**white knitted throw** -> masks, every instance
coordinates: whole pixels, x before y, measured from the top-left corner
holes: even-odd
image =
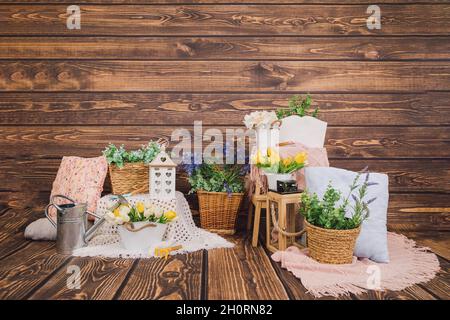
[[[224,248],[230,248],[234,246],[232,243],[217,235],[195,226],[189,206],[184,196],[181,192],[176,192],[176,198],[172,200],[165,200],[151,199],[148,194],[143,194],[127,197],[127,199],[133,206],[137,202],[150,202],[166,211],[173,210],[177,213],[178,219],[169,224],[163,240],[162,247],[168,246],[181,245],[182,249],[170,253],[174,254],[192,252],[203,249]],[[134,251],[127,250],[121,246],[117,226],[106,221],[99,228],[87,246],[76,250],[73,254],[75,256],[99,256],[115,258],[148,258],[153,256],[154,250],[151,248],[148,252]],[[98,204],[96,213],[101,217],[118,201],[112,194],[101,198]]]

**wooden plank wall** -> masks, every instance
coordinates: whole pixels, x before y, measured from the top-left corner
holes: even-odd
[[[68,0],[13,1],[0,0],[0,206],[41,208],[47,200],[62,155],[97,156],[109,141],[134,147],[152,138],[167,136],[177,127],[191,128],[194,120],[202,120],[207,127],[241,126],[243,115],[253,110],[264,110],[286,105],[291,94],[310,92],[321,111],[321,117],[328,122],[327,144],[331,165],[358,170],[368,163],[372,170],[387,172],[390,178],[389,226],[415,230],[426,229],[449,230],[450,194],[450,4],[446,1],[378,0],[382,16],[382,29],[368,31],[366,24],[368,0],[245,0],[154,0],[78,0],[81,10],[81,30],[67,30],[66,24]]]

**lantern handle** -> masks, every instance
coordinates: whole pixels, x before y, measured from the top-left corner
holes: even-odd
[[[272,122],[270,126],[271,130],[272,129],[276,126],[280,127],[282,125],[282,121],[280,120],[276,120]]]
[[[159,138],[157,141],[157,142],[164,151],[169,145],[169,140],[165,138]]]

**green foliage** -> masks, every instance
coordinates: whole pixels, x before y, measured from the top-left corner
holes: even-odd
[[[279,120],[292,115],[297,115],[301,117],[309,115],[313,117],[317,117],[319,110],[318,106],[311,112],[310,110],[312,101],[311,97],[308,93],[304,99],[300,95],[295,95],[289,100],[288,109],[280,109],[275,112]]]
[[[103,154],[106,158],[109,164],[114,164],[121,168],[123,167],[124,163],[128,163],[143,162],[147,164],[151,162],[160,152],[160,146],[157,142],[151,141],[146,145],[142,145],[142,146],[139,150],[126,151],[123,145],[118,148],[113,144],[110,143],[103,152]]]
[[[310,224],[323,228],[328,229],[344,230],[357,228],[369,215],[369,210],[368,205],[375,200],[375,198],[365,202],[364,199],[367,194],[367,188],[374,183],[368,182],[369,174],[367,173],[365,181],[362,185],[358,185],[360,174],[356,176],[351,186],[347,197],[343,198],[340,192],[332,187],[330,182],[321,201],[316,194],[311,195],[306,190],[301,196],[301,205],[299,211]],[[355,203],[350,209],[349,207],[349,201],[350,195]],[[351,213],[350,217],[346,217],[347,207]],[[342,200],[342,204],[338,205],[339,200]],[[352,194],[356,189],[357,195]]]
[[[191,186],[190,193],[200,190],[211,192],[217,192],[238,193],[244,191],[244,180],[242,175],[242,171],[239,165],[232,165],[230,164],[220,165],[212,163],[202,163],[193,170],[188,179]]]
[[[130,218],[130,222],[143,222],[147,221],[152,222],[164,224],[170,222],[165,215],[156,215],[154,214],[147,216],[144,215],[144,212],[139,212],[137,208],[135,206],[131,206],[129,214],[128,214]]]

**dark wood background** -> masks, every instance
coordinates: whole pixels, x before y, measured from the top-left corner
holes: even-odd
[[[62,155],[97,156],[108,142],[135,147],[152,138],[167,136],[177,127],[191,128],[194,120],[203,120],[205,126],[241,126],[244,113],[284,106],[292,94],[310,92],[321,111],[321,118],[328,122],[327,144],[331,165],[357,170],[368,164],[372,170],[388,173],[390,178],[389,226],[415,230],[450,230],[450,3],[446,1],[379,0],[382,16],[382,30],[368,30],[366,26],[367,8],[373,1],[329,0],[246,0],[244,4],[237,0],[154,0],[112,0],[76,1],[81,7],[81,30],[66,30],[66,7],[74,1],[10,1],[0,0],[0,202],[2,206],[41,208],[46,203]]]

